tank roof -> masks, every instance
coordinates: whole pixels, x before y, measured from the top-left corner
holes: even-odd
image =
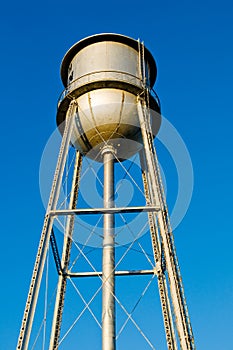
[[[68,72],[68,68],[71,62],[75,55],[85,47],[94,43],[105,41],[113,41],[128,45],[137,51],[138,51],[138,41],[130,37],[118,34],[110,33],[101,33],[103,34],[98,34],[87,37],[79,41],[72,46],[67,52],[64,57],[62,61],[61,68],[61,78],[64,86],[66,87],[67,85]],[[145,46],[145,57],[148,61],[150,68],[150,72],[151,88],[154,85],[157,73],[156,63],[152,55],[149,50]]]

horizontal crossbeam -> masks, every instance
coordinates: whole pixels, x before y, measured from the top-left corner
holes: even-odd
[[[151,275],[156,274],[156,269],[152,269],[154,270],[133,270],[119,271],[115,271],[115,276],[122,276],[141,275]],[[80,272],[72,272],[68,271],[67,273],[67,277],[89,277],[101,277],[102,275],[102,271]]]
[[[160,208],[159,206],[139,206],[135,207],[127,207],[107,208],[87,208],[73,209],[57,210],[53,210],[48,213],[48,215],[52,216],[56,216],[75,215],[82,215],[99,214],[103,214],[108,213],[106,214],[123,213],[127,213],[148,212],[157,212],[161,209]]]

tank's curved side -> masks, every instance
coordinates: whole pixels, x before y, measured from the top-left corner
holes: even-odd
[[[138,52],[139,50],[140,43],[136,40],[127,36],[111,33],[103,33],[101,34],[94,35],[83,39],[73,45],[67,52],[64,57],[62,61],[61,68],[61,78],[64,86],[66,87],[69,83],[68,76],[70,72],[69,71],[70,64],[75,56],[83,49],[94,44],[99,43],[105,42],[111,43],[109,42],[115,43],[122,44]],[[144,46],[144,56],[146,61],[147,61],[150,68],[150,79],[151,87],[153,87],[156,79],[157,73],[157,69],[155,61],[149,50]],[[116,56],[119,58],[119,55]]]

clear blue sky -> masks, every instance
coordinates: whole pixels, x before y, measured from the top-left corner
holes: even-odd
[[[232,350],[233,301],[232,246],[233,242],[232,219],[232,148],[233,106],[232,102],[233,80],[233,48],[232,44],[233,30],[233,5],[231,0],[215,1],[127,1],[109,2],[43,1],[37,2],[4,2],[1,6],[0,22],[1,54],[1,149],[1,247],[0,259],[2,269],[0,295],[0,350],[10,350],[15,348],[43,220],[44,208],[41,200],[38,180],[40,160],[45,145],[55,127],[56,101],[63,88],[59,76],[60,63],[64,54],[72,44],[86,36],[102,32],[115,32],[142,39],[155,57],[158,65],[158,76],[156,90],[161,100],[163,114],[177,129],[185,142],[190,153],[194,170],[194,189],[192,201],[187,214],[175,233],[178,254],[196,342],[197,349]]]

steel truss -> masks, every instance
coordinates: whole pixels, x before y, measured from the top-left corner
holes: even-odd
[[[148,106],[148,98],[149,92],[145,90],[145,95],[138,98],[138,112],[142,134],[143,142],[143,154],[141,153],[142,174],[146,198],[148,205],[158,205],[160,208],[156,216],[149,212],[149,220],[155,261],[158,268],[158,283],[162,308],[168,348],[172,350],[177,348],[173,326],[171,311],[164,272],[166,266],[170,287],[170,291],[173,307],[173,311],[175,316],[176,328],[179,336],[180,346],[182,350],[195,350],[194,340],[183,287],[178,260],[175,249],[174,241],[171,227],[159,169],[157,157],[153,142],[153,134],[150,121],[150,112]]]
[[[28,350],[28,346],[37,302],[45,260],[50,241],[58,273],[58,284],[53,319],[49,350],[58,350],[65,295],[67,278],[99,277],[103,279],[108,280],[112,270],[112,277],[118,276],[149,275],[156,275],[157,279],[168,350],[178,350],[175,327],[177,331],[181,350],[195,350],[193,335],[184,294],[179,266],[177,257],[161,180],[156,152],[154,147],[147,98],[145,89],[144,94],[138,97],[138,112],[143,142],[143,149],[140,153],[140,161],[146,202],[145,206],[115,208],[112,200],[105,201],[104,208],[78,209],[77,204],[82,158],[79,152],[76,153],[72,185],[68,210],[58,210],[57,205],[69,147],[71,139],[72,129],[76,111],[75,101],[71,102],[68,112],[60,150],[46,214],[28,295],[17,346],[17,350]],[[80,272],[69,272],[69,266],[75,215],[88,214],[92,215],[103,214],[106,219],[106,230],[111,230],[114,225],[114,214],[142,212],[147,212],[154,258],[154,269],[148,270],[116,271],[114,265],[109,262],[108,271]],[[67,216],[63,247],[62,256],[60,260],[53,228],[53,223],[55,218],[62,215]],[[114,301],[110,294],[114,294],[114,287],[112,286],[112,292],[107,296],[111,305]],[[107,189],[106,199],[111,194],[112,190]],[[169,285],[168,289],[166,276],[168,276]],[[115,253],[112,251],[112,258]],[[114,329],[110,329],[113,334]],[[114,241],[110,244],[114,245]]]
[[[67,117],[57,163],[53,181],[48,205],[38,249],[28,295],[25,308],[21,327],[16,350],[27,350],[31,333],[32,326],[39,292],[46,257],[53,225],[54,217],[52,217],[48,214],[51,210],[55,210],[57,205],[62,182],[62,178],[67,157],[68,151],[70,145],[71,135],[73,127],[74,117],[75,102],[72,101],[67,112]]]

